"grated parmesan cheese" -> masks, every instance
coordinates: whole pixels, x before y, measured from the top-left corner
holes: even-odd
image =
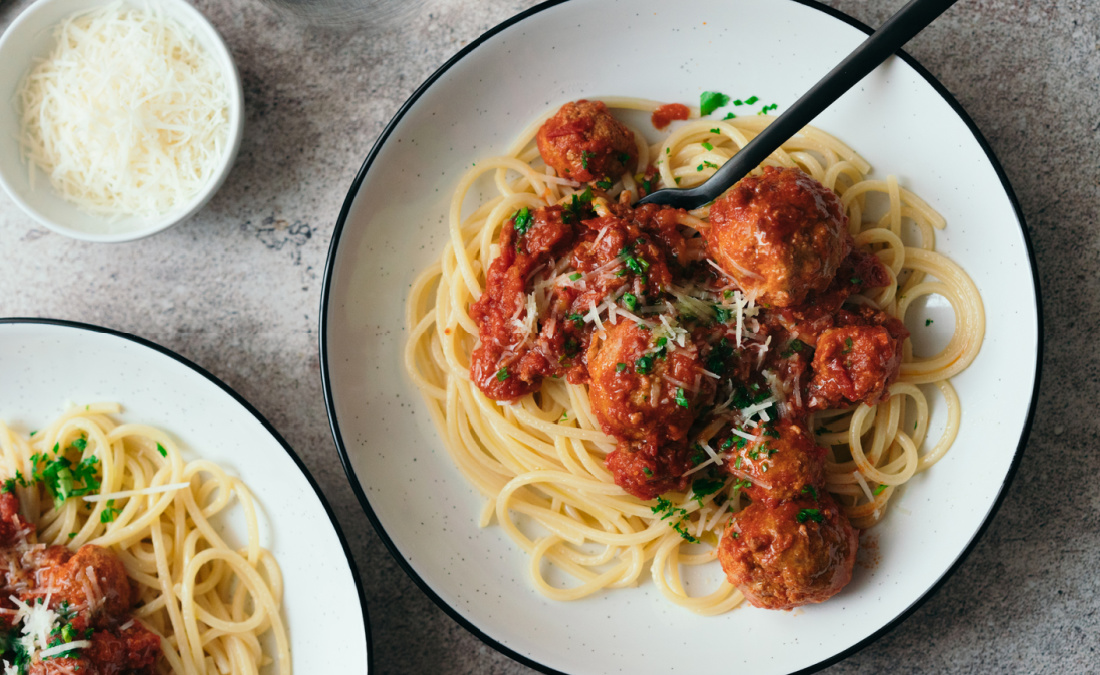
[[[22,115],[20,143],[34,181],[34,167],[42,170],[62,197],[84,211],[105,216],[154,216],[182,208],[209,183],[227,149],[229,120],[229,88],[216,61],[185,28],[156,9],[138,10],[116,2],[89,12],[74,14],[56,28],[57,44],[51,54],[28,71],[19,91]]]

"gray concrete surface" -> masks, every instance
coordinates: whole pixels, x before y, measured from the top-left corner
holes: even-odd
[[[336,458],[321,397],[316,339],[320,282],[330,235],[347,188],[377,134],[415,87],[448,57],[489,27],[533,3],[528,0],[430,0],[419,13],[371,26],[312,27],[251,0],[200,0],[197,4],[225,35],[244,78],[248,128],[236,168],[211,204],[189,224],[137,243],[106,247],[71,241],[41,229],[0,194],[0,315],[57,317],[100,324],[150,338],[202,364],[249,399],[297,449],[337,510],[365,582],[377,673],[532,673],[484,645],[436,607],[396,565],[362,514]],[[1100,232],[1097,228],[1100,178],[1100,3],[1084,0],[963,0],[910,45],[909,51],[946,85],[972,115],[1002,161],[1021,203],[1036,250],[1045,302],[1046,348],[1044,378],[1033,434],[1004,505],[966,562],[931,599],[894,631],[826,672],[833,673],[916,672],[1100,672],[1100,492],[1095,479],[1100,473],[1100,351],[1096,347],[1100,310]],[[833,5],[873,26],[885,19],[901,0],[830,0]],[[28,0],[0,0],[0,29],[10,23]]]

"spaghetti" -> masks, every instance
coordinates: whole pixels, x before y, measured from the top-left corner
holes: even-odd
[[[605,589],[636,586],[647,570],[668,600],[702,614],[719,614],[737,606],[744,596],[724,578],[711,592],[688,591],[686,569],[715,562],[718,541],[733,516],[747,505],[747,482],[728,474],[644,501],[623,491],[605,462],[617,447],[593,410],[589,385],[547,378],[537,390],[512,401],[495,401],[483,394],[471,376],[472,355],[478,345],[479,323],[470,310],[486,291],[486,272],[501,253],[503,231],[515,229],[517,214],[591,197],[591,189],[544,166],[534,138],[552,112],[533,123],[502,156],[480,161],[461,178],[450,205],[450,239],[439,261],[423,272],[411,286],[407,306],[406,368],[424,397],[447,450],[461,472],[487,500],[478,522],[483,528],[495,520],[530,557],[532,583],[548,598],[571,601]],[[763,164],[798,169],[838,195],[855,248],[880,260],[890,282],[875,288],[858,287],[845,306],[865,307],[903,321],[915,301],[930,294],[945,297],[955,313],[955,332],[941,352],[925,359],[914,355],[909,340],[902,343],[900,373],[877,401],[810,412],[806,421],[817,445],[825,448],[824,485],[856,528],[865,529],[880,521],[898,487],[942,458],[956,437],[961,417],[960,403],[949,380],[975,359],[984,335],[984,310],[976,286],[959,266],[935,250],[935,230],[945,227],[943,218],[891,176],[884,180],[867,179],[870,166],[855,152],[827,133],[807,126]],[[702,182],[774,119],[764,115],[726,120],[689,120],[653,146],[635,131],[637,173],[628,171],[602,182],[593,206],[599,216],[611,201],[633,202],[645,191],[668,186],[689,187]],[[617,325],[627,321],[675,341],[678,329],[622,293],[572,319],[585,323],[604,344]],[[739,345],[761,309],[732,283],[718,296],[712,288],[685,292],[674,297],[680,312],[706,313],[713,304],[718,319],[735,325]],[[515,318],[517,332],[536,330],[545,302],[538,279],[553,277],[555,285],[593,283],[593,277],[560,263],[554,270],[535,270],[528,305]],[[730,437],[758,438],[770,405],[794,405],[803,388],[797,381],[769,381],[774,395],[765,406],[741,405],[741,432],[734,428]],[[689,473],[732,463],[735,450],[716,447],[723,423],[692,427],[691,441],[701,453]],[[932,385],[946,401],[947,421],[938,439],[929,439],[929,391],[918,385]],[[677,225],[688,234],[707,231],[711,205],[677,216]],[[652,112],[661,105],[651,101],[605,98],[609,108]],[[516,519],[521,516],[539,525],[542,533],[531,537]],[[671,378],[679,404],[691,384]],[[565,572],[573,583],[558,584],[550,570]],[[487,178],[492,181],[492,195],[481,194]],[[503,382],[510,376],[507,365],[497,372]],[[470,200],[477,202],[471,213],[462,213]],[[755,346],[763,358],[767,343]]]
[[[99,403],[71,409],[44,429],[32,433],[29,441],[0,423],[0,475],[10,476],[4,490],[16,493],[23,519],[36,526],[38,545],[64,546],[74,551],[87,544],[105,548],[122,562],[137,601],[131,612],[132,618],[161,639],[156,671],[194,675],[210,673],[256,673],[272,660],[283,675],[291,672],[288,636],[280,611],[283,578],[272,554],[260,546],[255,503],[246,485],[213,462],[203,460],[185,461],[173,439],[161,430],[144,425],[121,424],[112,417],[121,410],[116,403]],[[240,505],[247,528],[247,544],[237,551],[218,532],[215,519],[229,507],[234,496]],[[266,656],[261,641],[274,644],[273,659]],[[32,659],[47,658],[51,652],[43,650]],[[84,475],[85,488],[74,489]],[[79,659],[79,649],[65,653]]]

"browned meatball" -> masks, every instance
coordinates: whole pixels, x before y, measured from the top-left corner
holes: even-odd
[[[846,229],[847,221],[838,196],[798,169],[769,167],[759,175],[746,177],[712,205],[706,239],[708,254],[750,294],[757,294],[758,303],[787,308],[802,303],[809,292],[820,292],[828,287],[853,244]]]
[[[539,151],[545,163],[556,171],[558,175],[582,182],[594,181],[609,178],[614,181],[625,172],[634,168],[637,161],[637,148],[633,132],[613,117],[603,102],[581,100],[565,104],[539,128],[536,139]]]
[[[858,535],[829,495],[823,493],[818,500],[805,499],[777,504],[754,503],[734,516],[719,545],[718,557],[730,583],[736,586],[754,606],[767,609],[789,609],[806,604],[823,602],[837,593],[850,581],[858,544]]]
[[[666,347],[663,353],[656,344],[652,331],[642,329],[635,323],[624,320],[609,329],[594,358],[589,361],[590,386],[589,393],[591,405],[605,433],[626,441],[649,441],[659,443],[685,438],[694,418],[694,407],[703,387],[711,386],[702,376],[697,349],[688,342],[688,349]],[[683,388],[668,377],[688,386]]]
[[[727,467],[730,473],[742,480],[749,480],[753,484],[744,490],[754,502],[765,501],[775,502],[789,500],[816,494],[817,488],[824,484],[824,462],[826,451],[815,444],[812,434],[801,425],[786,419],[770,426],[767,435],[761,434],[759,441],[748,441],[728,459]]]
[[[904,335],[909,334],[896,319],[890,325],[849,325],[826,330],[818,337],[812,367],[814,375],[808,387],[810,409],[820,409],[850,406],[862,401],[872,405],[886,397],[886,390],[899,374],[902,353],[901,341],[905,338],[897,335],[898,326]]]
[[[619,447],[607,456],[606,465],[613,475],[615,482],[628,493],[644,501],[652,499],[668,491],[685,491],[692,477],[683,475],[695,465],[692,459],[693,452],[685,441],[677,441],[660,446],[654,443],[620,443]]]
[[[109,550],[89,543],[70,556],[64,547],[52,547],[47,550],[59,552],[55,559],[38,571],[38,587],[51,589],[51,605],[67,602],[74,607],[92,607],[91,625],[99,625],[98,617],[105,616],[112,617],[122,615],[128,612],[132,603],[131,588],[124,566]],[[88,625],[85,612],[81,612],[72,622],[77,631],[83,631]]]
[[[72,656],[61,656],[28,664],[27,675],[68,675],[72,673],[91,675],[126,673],[130,675],[154,675],[156,662],[161,652],[160,638],[139,623],[134,623],[124,630],[108,629],[96,631],[90,645],[76,652],[71,652]]]

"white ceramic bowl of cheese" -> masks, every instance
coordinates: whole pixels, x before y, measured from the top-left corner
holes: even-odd
[[[204,187],[188,201],[172,211],[154,216],[105,217],[84,211],[65,199],[51,186],[49,178],[39,169],[34,169],[34,178],[21,150],[19,139],[22,113],[17,95],[23,78],[31,67],[50,53],[56,43],[55,27],[71,15],[107,5],[111,0],[38,0],[18,16],[0,38],[0,109],[0,183],[11,198],[31,217],[55,232],[82,240],[102,242],[123,242],[149,236],[190,218],[206,204],[225,180],[235,160],[243,132],[243,96],[239,75],[228,48],[216,30],[203,15],[185,0],[144,0],[125,3],[132,7],[158,9],[189,31],[213,59],[222,72],[228,87],[228,128],[224,150]]]

